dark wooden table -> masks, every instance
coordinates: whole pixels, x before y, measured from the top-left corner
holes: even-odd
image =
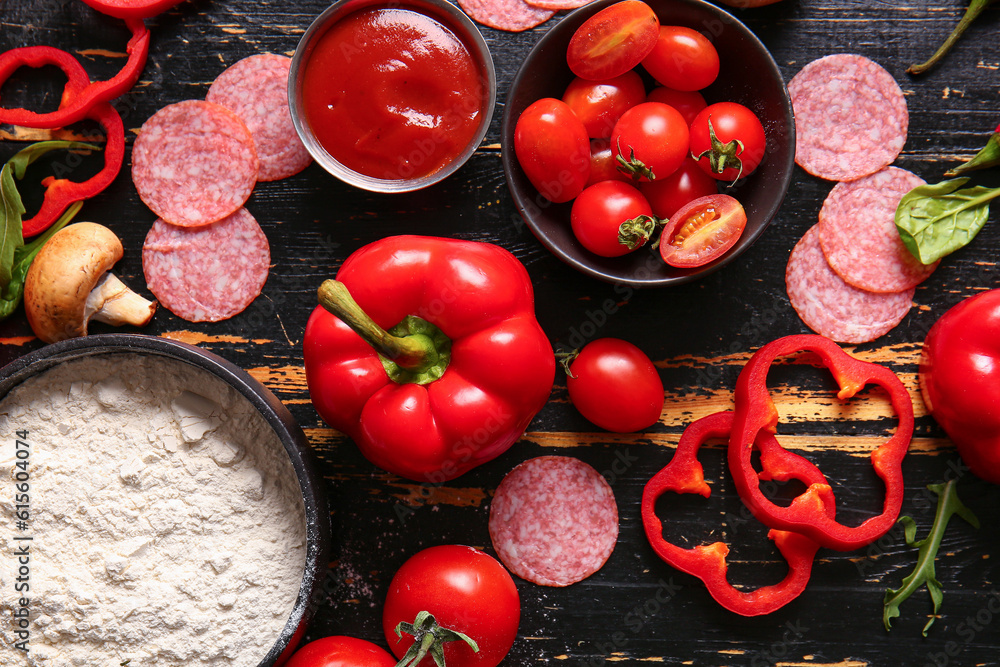
[[[1000,665],[1000,533],[1000,490],[964,472],[956,453],[920,401],[916,374],[921,342],[935,320],[964,297],[997,285],[998,216],[969,247],[954,254],[916,292],[914,307],[899,328],[853,352],[894,369],[912,391],[918,428],[904,465],[907,487],[904,508],[925,535],[934,514],[925,485],[958,476],[960,495],[983,523],[978,531],[956,519],[945,536],[936,572],[946,591],[941,616],[924,639],[919,633],[932,607],[925,591],[908,600],[890,633],[882,625],[882,597],[887,586],[896,587],[915,564],[916,554],[896,529],[870,548],[846,553],[821,550],[809,586],[800,598],[769,617],[744,619],[714,603],[700,582],[660,562],[647,544],[637,510],[644,483],[667,462],[683,428],[692,419],[731,406],[731,388],[749,353],[775,337],[808,331],[788,305],[782,276],[790,249],[812,223],[831,184],[797,171],[779,215],[760,240],[738,261],[696,283],[668,289],[637,290],[584,277],[549,254],[519,221],[504,182],[498,128],[507,89],[526,52],[558,16],[534,30],[515,35],[483,28],[498,69],[499,101],[489,135],[470,163],[446,181],[423,192],[394,196],[368,194],[339,183],[315,165],[292,179],[259,185],[248,204],[270,238],[273,267],[263,294],[244,313],[226,322],[193,325],[161,310],[145,332],[195,343],[242,366],[272,389],[300,421],[322,462],[331,497],[335,547],[328,594],[308,637],[347,633],[382,643],[380,610],[389,580],[400,563],[424,546],[461,542],[492,551],[486,526],[491,494],[506,472],[523,459],[543,454],[576,455],[607,474],[619,502],[621,533],[616,549],[603,570],[581,583],[559,590],[517,581],[523,607],[519,638],[504,664],[843,665]],[[359,455],[352,442],[323,424],[308,401],[301,351],[303,332],[318,287],[355,248],[399,232],[492,241],[512,251],[528,268],[536,290],[538,316],[554,347],[567,348],[601,335],[634,341],[658,364],[668,399],[660,423],[646,433],[621,436],[594,430],[570,405],[561,373],[547,405],[508,454],[440,487],[415,484],[377,470]],[[961,17],[965,2],[865,3],[844,0],[785,0],[769,7],[736,12],[769,48],[787,80],[815,57],[838,52],[860,52],[885,66],[902,85],[911,111],[909,140],[896,164],[936,181],[947,166],[974,153],[997,124],[1000,55],[996,37],[997,8],[987,11],[942,66],[918,78],[905,75],[905,66],[928,55]],[[292,54],[301,33],[326,5],[325,0],[191,0],[150,22],[153,48],[139,85],[116,104],[132,131],[164,104],[203,96],[214,77],[243,56],[266,52]],[[802,367],[781,388],[779,404],[788,445],[806,451],[833,481],[842,519],[856,524],[881,506],[882,485],[871,471],[866,453],[894,424],[886,401],[873,392],[841,409],[823,372]],[[715,445],[701,455],[714,490],[712,499],[679,500],[668,507],[667,535],[678,540],[726,539],[732,545],[730,579],[750,588],[780,580],[785,566],[760,527],[746,517],[724,467],[723,446]],[[4,0],[0,6],[0,49],[32,44],[53,44],[80,54],[94,78],[106,78],[120,67],[127,33],[121,23],[100,17],[78,0]],[[145,292],[139,251],[154,216],[138,199],[126,168],[111,188],[85,205],[80,218],[104,223],[122,237],[126,252],[115,273]],[[1,90],[6,105],[30,101],[52,108],[58,104],[58,75],[22,71]],[[20,312],[0,325],[0,360],[5,362],[40,346]],[[0,159],[42,134],[0,125]],[[84,163],[70,177],[82,178],[93,165]],[[38,205],[37,193],[27,194],[29,208]]]

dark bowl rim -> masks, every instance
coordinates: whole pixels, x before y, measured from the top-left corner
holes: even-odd
[[[562,261],[583,273],[606,282],[638,288],[678,285],[698,280],[726,266],[738,258],[755,243],[773,221],[786,196],[794,174],[795,127],[791,100],[782,74],[773,56],[752,30],[730,12],[705,0],[669,0],[677,3],[690,5],[702,9],[735,26],[762,53],[770,75],[780,83],[781,106],[786,122],[789,149],[782,163],[778,163],[778,168],[784,174],[775,197],[764,213],[765,222],[739,242],[741,249],[699,269],[664,278],[630,278],[594,267],[573,257],[549,238],[526,211],[526,207],[513,182],[512,171],[519,168],[513,149],[514,108],[510,103],[511,94],[529,76],[528,67],[557,27],[568,21],[573,23],[621,0],[594,0],[589,3],[568,13],[546,31],[531,48],[514,77],[503,100],[504,109],[501,120],[501,156],[506,184],[521,219],[544,246]],[[657,254],[654,261],[662,263]],[[648,252],[642,248],[636,252]]]
[[[102,354],[138,353],[159,355],[183,362],[209,372],[239,392],[257,410],[279,437],[291,461],[302,495],[306,518],[306,560],[298,595],[289,617],[273,645],[261,660],[258,667],[269,667],[275,664],[285,651],[293,650],[319,605],[331,548],[331,533],[328,500],[315,456],[303,431],[285,405],[266,387],[244,370],[216,354],[187,343],[145,334],[125,333],[98,334],[52,343],[15,359],[0,369],[0,400],[22,382],[65,361]]]

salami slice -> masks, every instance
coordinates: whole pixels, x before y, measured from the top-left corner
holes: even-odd
[[[925,183],[921,178],[908,171],[894,167],[889,167],[876,173],[854,181],[835,185],[825,200],[819,215],[819,242],[832,269],[851,286],[874,292],[897,292],[912,288],[927,278],[939,264],[924,265],[910,253],[900,238],[895,225],[895,212],[901,198],[912,189]]]
[[[891,293],[875,293],[855,288],[843,281],[830,267],[820,246],[818,225],[813,225],[793,249],[786,267],[786,288],[791,305],[806,325],[816,332],[838,342],[856,344],[872,341],[891,330],[905,317],[911,307],[914,289]]]
[[[244,310],[261,292],[268,275],[270,260],[269,244],[259,224],[246,209],[241,208],[233,214],[212,224],[194,228],[183,228],[157,219],[145,239],[142,256],[144,274],[149,288],[162,305],[179,317],[192,322],[219,321],[233,316]]]
[[[513,469],[498,486],[490,508],[489,530],[493,545],[501,561],[517,576],[537,584],[549,586],[566,586],[584,579],[600,569],[613,552],[618,534],[618,511],[612,491],[605,479],[592,467],[576,458],[559,456],[543,456],[526,461]]]
[[[258,160],[251,135],[245,124],[232,112],[219,105],[200,100],[188,100],[165,106],[144,123],[134,144],[132,156],[132,178],[141,199],[158,216],[171,224],[183,226],[200,226],[220,220],[238,210],[248,199],[257,180]]]
[[[218,76],[210,87],[206,97],[207,101],[218,104],[232,111],[243,120],[252,135],[260,164],[258,181],[274,181],[294,175],[307,167],[313,160],[297,134],[293,124],[288,104],[288,81],[291,59],[285,56],[273,54],[260,54],[247,57],[235,63]]]
[[[853,180],[875,172],[892,163],[900,153],[905,143],[908,129],[908,110],[901,88],[889,72],[876,63],[860,55],[837,54],[821,58],[810,63],[792,78],[788,86],[794,112],[796,135],[795,161],[809,173],[824,179],[842,181]]]
[[[534,27],[546,21],[554,15],[554,11],[533,6],[522,0],[457,0],[460,7],[474,20],[479,23],[493,28],[510,32],[520,32]]]

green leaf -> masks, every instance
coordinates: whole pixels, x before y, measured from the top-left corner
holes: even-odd
[[[99,150],[99,147],[84,143],[69,141],[46,141],[33,144],[15,154],[0,170],[0,289],[6,290],[12,279],[12,273],[16,250],[23,245],[22,224],[22,217],[25,212],[21,196],[17,189],[15,179],[22,179],[29,165],[48,152],[60,149],[76,149]]]
[[[975,515],[961,502],[957,495],[955,479],[944,484],[929,485],[927,488],[938,495],[938,503],[932,528],[927,537],[918,542],[914,541],[916,530],[914,521],[908,517],[901,517],[899,521],[904,527],[906,541],[910,546],[918,548],[918,560],[914,571],[902,580],[902,585],[897,589],[887,589],[884,599],[883,619],[886,630],[891,629],[891,619],[899,617],[899,605],[925,584],[932,600],[933,610],[930,619],[924,627],[922,633],[924,637],[933,623],[943,601],[943,592],[935,572],[935,560],[945,531],[951,516],[957,514],[978,529],[979,522]]]
[[[896,210],[895,222],[901,238],[911,254],[924,264],[930,264],[968,244],[984,226],[989,216],[989,201],[1000,195],[1000,188],[992,189],[980,186],[959,190],[969,179],[959,178],[938,183],[919,186],[903,196]]]
[[[74,202],[67,210],[46,232],[38,236],[31,243],[15,248],[10,280],[0,293],[0,321],[10,316],[21,302],[23,296],[26,277],[31,264],[45,243],[61,229],[72,220],[83,206],[83,202]]]

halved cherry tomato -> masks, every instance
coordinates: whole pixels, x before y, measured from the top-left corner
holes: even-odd
[[[743,105],[732,102],[720,102],[709,106],[702,110],[691,124],[690,131],[691,152],[705,172],[717,179],[731,182],[747,176],[758,166],[765,154],[766,138],[763,126],[753,111]]]
[[[721,193],[699,198],[689,203],[674,214],[664,228],[659,243],[659,251],[665,262],[672,266],[684,268],[704,265],[720,257],[736,243],[745,228],[747,219],[743,206],[733,197]]]
[[[590,144],[585,127],[565,102],[554,98],[543,98],[533,103],[522,112],[515,126],[514,146],[516,158],[530,182],[544,196],[555,204],[572,200],[583,190],[590,172]]]
[[[586,187],[605,180],[615,180],[625,182],[630,182],[631,178],[618,169],[618,164],[609,139],[591,139],[591,164],[590,173]],[[702,174],[705,178],[709,177]]]
[[[622,114],[630,108],[647,100],[645,88],[641,78],[637,72],[631,70],[619,76],[601,81],[591,81],[577,77],[569,84],[561,99],[566,102],[583,123],[591,138],[610,138],[613,127]]]
[[[647,4],[638,0],[623,0],[598,12],[585,21],[575,32],[569,42],[567,53],[567,64],[575,76],[591,80],[602,80],[616,77],[634,68],[650,53],[656,42],[659,29],[659,18]]]
[[[680,113],[672,107],[658,102],[645,102],[626,111],[615,125],[611,139],[613,149],[622,159],[636,180],[650,180],[667,177],[679,167],[687,155],[689,147],[689,129]]]
[[[627,183],[614,180],[607,180],[589,186],[574,200],[571,212],[571,225],[575,236],[585,248],[598,255],[605,257],[614,257],[626,254],[646,243],[656,227],[649,204],[638,189]]]
[[[649,93],[646,101],[663,103],[673,107],[682,115],[689,126],[700,111],[707,107],[707,102],[701,93],[697,91],[683,91],[661,86],[656,86]]]
[[[572,403],[584,417],[599,427],[612,432],[631,433],[647,429],[659,421],[665,399],[662,381],[654,365],[643,351],[630,342],[615,338],[599,338],[585,345],[568,365],[567,388]]]
[[[297,650],[284,667],[394,667],[398,661],[389,653],[372,642],[352,637],[342,636],[329,636],[311,642]]]
[[[640,190],[649,202],[655,216],[662,219],[668,219],[681,208],[695,199],[718,193],[718,181],[702,171],[697,162],[692,157],[686,157],[681,166],[667,177],[649,182],[640,183]]]
[[[660,26],[654,47],[642,62],[643,67],[661,84],[674,89],[688,91],[701,90],[715,81],[720,69],[720,60],[717,50],[709,39],[694,29],[683,26]]]

